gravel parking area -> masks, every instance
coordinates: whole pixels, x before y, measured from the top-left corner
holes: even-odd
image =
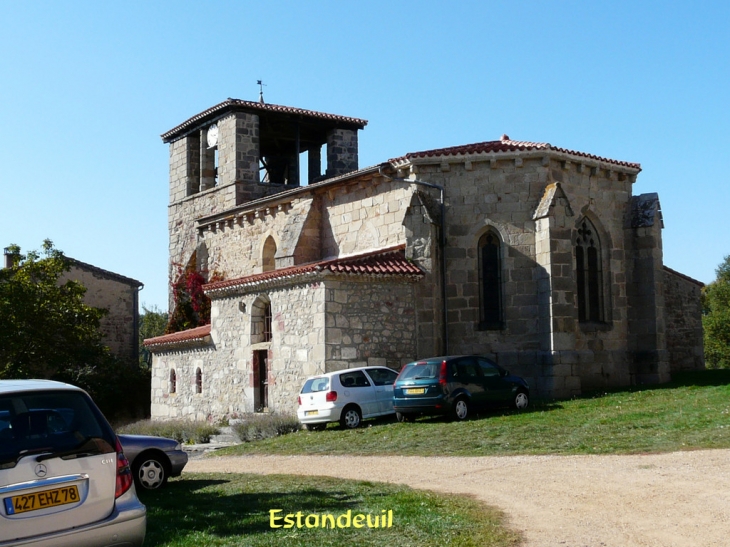
[[[205,472],[315,475],[406,484],[412,487],[437,491],[472,495],[483,502],[501,509],[508,515],[510,526],[524,534],[526,547],[693,547],[725,547],[730,545],[730,450],[705,450],[660,454],[617,456],[527,456],[462,458],[446,457],[252,456],[190,459],[184,473]]]

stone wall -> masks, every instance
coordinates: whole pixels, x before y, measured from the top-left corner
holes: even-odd
[[[416,315],[414,287],[412,282],[374,279],[361,279],[357,281],[335,280],[326,282],[326,371],[372,365],[387,366],[397,371],[406,363],[417,358],[416,345]]]
[[[419,164],[414,172],[418,178],[444,186],[446,197],[446,281],[450,354],[475,353],[491,355],[513,371],[531,379],[537,394],[568,396],[591,388],[628,383],[627,305],[627,235],[625,229],[633,176],[624,172],[543,157],[465,160],[456,158],[432,164]],[[603,321],[596,325],[579,323],[575,295],[574,235],[578,222],[587,215],[601,232]],[[504,324],[502,329],[481,330],[479,326],[478,243],[480,236],[490,229],[496,231],[502,240],[502,273]],[[543,215],[536,214],[549,186],[558,184],[561,189],[560,195],[548,203]]]
[[[87,290],[83,300],[87,305],[108,310],[108,314],[101,320],[100,329],[103,335],[103,341],[111,350],[118,357],[136,361],[138,356],[138,286],[137,282],[122,281],[109,276],[110,272],[95,268],[76,265],[60,277],[61,282],[70,279],[81,283]]]
[[[320,282],[254,293],[237,295],[213,300],[211,310],[211,332],[210,341],[198,347],[156,352],[154,356],[152,388],[152,419],[183,418],[201,420],[217,420],[235,417],[258,410],[256,396],[257,386],[254,373],[254,351],[267,351],[269,360],[268,393],[269,411],[296,413],[297,396],[305,378],[325,371],[324,354],[324,287]],[[259,342],[252,328],[257,301],[262,299],[270,301],[272,313],[272,337],[270,342]],[[195,376],[197,367],[202,371],[203,387],[201,395],[195,392]],[[177,379],[176,394],[170,394],[169,370],[175,368]]]
[[[178,228],[181,236],[171,235],[171,247],[180,248],[184,238],[188,257],[196,247],[205,249],[197,255],[207,257],[206,264],[199,263],[198,267],[218,272],[228,280],[263,272],[263,244],[269,236],[276,244],[276,267],[279,268],[339,256],[346,256],[405,243],[406,237],[403,223],[413,191],[409,184],[383,182],[379,184],[355,185],[340,188],[335,192],[319,191],[314,195],[303,193],[285,203],[242,212],[235,220],[212,223],[198,234],[195,230],[184,232],[184,226],[177,218],[186,212],[182,210],[176,211],[170,229]],[[219,208],[220,204],[212,195],[207,202],[198,200],[195,207],[207,209]]]
[[[679,273],[665,267],[663,284],[664,292],[666,335],[668,356],[671,372],[690,370],[701,370],[705,368],[703,346],[703,335],[701,301],[701,294],[702,284]]]
[[[352,281],[340,278],[331,278],[319,282],[267,289],[213,300],[210,341],[194,347],[170,351],[157,351],[154,356],[152,388],[152,419],[183,418],[214,421],[260,410],[257,401],[257,381],[254,369],[254,352],[266,350],[268,358],[268,406],[265,410],[292,414],[296,412],[298,393],[307,377],[329,371],[368,365],[389,366],[397,370],[405,363],[416,358],[416,328],[413,283],[396,280]],[[259,301],[270,302],[272,313],[272,335],[270,341],[262,341],[254,335],[255,316]],[[201,368],[203,393],[196,393],[196,371]],[[170,393],[170,369],[176,372],[176,393]]]
[[[336,192],[325,193],[323,198],[322,251],[323,258],[327,257],[346,256],[406,243],[403,222],[414,190],[408,183],[372,181],[362,185],[354,185],[338,188]]]

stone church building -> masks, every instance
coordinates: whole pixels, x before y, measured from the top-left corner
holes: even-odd
[[[295,412],[299,388],[308,375],[363,365],[384,365],[397,369],[413,359],[446,354],[485,354],[529,382],[534,396],[565,397],[600,388],[669,381],[673,371],[704,368],[699,294],[702,284],[664,266],[662,255],[662,214],[657,194],[631,194],[641,165],[538,143],[511,140],[506,134],[494,141],[410,153],[367,168],[358,168],[358,132],[368,124],[365,120],[258,102],[229,99],[194,116],[161,136],[170,147],[169,264],[194,267],[214,280],[203,287],[211,302],[211,324],[144,341],[153,354],[152,418],[216,419],[257,411]]]

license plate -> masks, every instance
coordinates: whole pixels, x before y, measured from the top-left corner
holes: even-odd
[[[80,500],[78,489],[76,485],[27,494],[10,497],[4,499],[5,508],[8,515],[17,514],[57,506],[79,502]]]
[[[318,410],[312,410],[308,411],[305,411],[305,416],[311,416],[318,415]]]
[[[425,394],[426,390],[425,388],[411,388],[407,389],[404,389],[405,394],[409,395],[424,394]]]

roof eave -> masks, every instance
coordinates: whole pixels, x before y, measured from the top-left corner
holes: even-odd
[[[535,149],[533,150],[496,151],[485,152],[444,154],[429,156],[417,156],[409,154],[390,160],[390,164],[397,169],[413,166],[432,165],[447,163],[490,161],[494,159],[502,159],[506,160],[518,158],[525,159],[550,157],[554,159],[582,164],[591,167],[595,167],[637,175],[642,169],[639,163],[625,162],[603,158],[595,158],[553,149]]]
[[[266,103],[261,103],[230,98],[225,101],[213,106],[194,116],[161,135],[163,142],[168,143],[183,137],[225,116],[230,112],[253,111],[274,113],[322,120],[324,122],[328,121],[338,126],[362,130],[368,124],[367,120],[286,106]]]

